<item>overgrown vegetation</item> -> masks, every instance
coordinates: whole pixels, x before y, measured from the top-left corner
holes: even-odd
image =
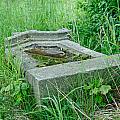
[[[37,67],[43,67],[52,65],[61,64],[69,62],[78,61],[89,59],[91,58],[91,56],[84,54],[74,54],[69,52],[69,50],[64,49],[60,50],[60,48],[54,47],[52,48],[51,46],[52,50],[51,52],[51,50],[48,46],[47,48],[32,48],[31,50],[31,48],[27,50],[25,50],[26,53],[38,61],[39,65],[38,63]],[[49,49],[49,53],[47,52]],[[54,49],[54,54],[53,52]]]
[[[35,98],[33,97],[31,88],[24,79],[24,75],[20,69],[20,61],[17,60],[10,55],[5,59],[4,44],[4,38],[11,35],[12,32],[24,31],[29,29],[46,30],[56,30],[60,28],[65,27],[72,29],[72,39],[77,42],[84,46],[92,49],[109,55],[111,54],[120,53],[120,5],[119,0],[57,0],[7,0],[0,0],[0,119],[3,120],[30,120],[50,120],[59,120],[94,119],[94,114],[95,110],[108,104],[115,103],[115,106],[117,106],[117,102],[120,102],[119,86],[120,74],[119,72],[115,72],[112,77],[110,74],[112,80],[106,83],[99,81],[103,80],[97,76],[93,76],[90,83],[87,84],[83,82],[83,84],[77,86],[69,91],[69,93],[65,94],[58,90],[58,96],[49,96],[49,93],[47,98],[43,98],[43,103],[40,110],[39,107],[35,101]],[[118,118],[114,118],[117,120]]]
[[[117,0],[94,0],[84,1],[78,0],[77,9],[77,17],[75,29],[77,34],[76,37],[80,43],[81,44],[85,46],[95,50],[106,54],[110,54],[119,53],[120,49],[119,47],[120,35],[120,12],[119,1]],[[81,20],[81,12],[78,12],[82,9],[80,8],[84,8],[82,10],[84,9],[84,17],[82,22]],[[86,20],[85,18],[86,16]]]

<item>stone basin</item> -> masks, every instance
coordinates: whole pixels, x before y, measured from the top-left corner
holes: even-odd
[[[32,85],[35,96],[39,102],[42,97],[48,96],[48,88],[50,92],[50,94],[56,94],[56,91],[61,91],[65,93],[66,93],[73,89],[74,87],[82,85],[85,81],[89,82],[89,80],[94,78],[94,76],[98,76],[104,79],[106,79],[106,75],[107,77],[107,81],[111,79],[108,68],[109,69],[110,68],[114,69],[120,65],[120,54],[116,55],[108,56],[104,54],[94,51],[79,45],[79,44],[72,41],[71,41],[69,37],[70,31],[66,29],[61,29],[57,31],[44,31],[30,30],[30,31],[14,33],[14,35],[10,37],[6,38],[5,42],[6,48],[6,55],[8,54],[9,49],[11,50],[13,55],[22,62],[21,67],[24,71],[25,72],[25,76],[31,85]],[[63,49],[68,51],[69,55],[71,54],[78,55],[87,56],[86,59],[83,59],[75,61],[69,61],[64,63],[54,64],[56,65],[38,67],[39,61],[33,57],[29,54],[27,53],[32,53],[33,51],[38,50],[37,54],[39,54],[41,49],[42,50],[42,54],[45,53],[45,56],[56,56],[54,55],[64,56],[65,52],[64,53]]]

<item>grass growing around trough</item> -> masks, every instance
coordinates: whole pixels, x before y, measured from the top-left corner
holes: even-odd
[[[31,86],[25,82],[23,73],[20,69],[20,61],[12,58],[11,54],[5,59],[4,46],[4,38],[11,35],[12,32],[18,32],[32,29],[43,30],[56,30],[60,28],[65,27],[72,29],[72,39],[77,42],[84,46],[106,54],[111,54],[120,53],[120,47],[119,49],[120,41],[120,6],[118,0],[108,0],[107,2],[104,0],[91,0],[87,1],[79,0],[32,0],[0,0],[0,120],[43,120],[73,120],[94,119],[93,115],[96,109],[100,107],[100,104],[107,104],[112,102],[114,103],[119,102],[120,98],[119,91],[119,72],[111,75],[112,80],[106,84],[103,82],[97,82],[102,80],[99,76],[93,76],[89,84],[85,84],[79,85],[69,91],[69,93],[64,94],[57,90],[59,95],[51,97],[48,93],[48,98],[43,98],[44,102],[45,103],[41,105],[41,109],[39,109],[32,94]],[[109,85],[108,94],[107,92],[104,96],[99,90],[97,94],[90,94],[89,91],[94,90],[103,86],[101,85]],[[116,96],[112,94],[116,92]],[[115,97],[109,97],[113,95]],[[97,103],[99,100],[101,103]],[[103,102],[101,99],[102,96]]]

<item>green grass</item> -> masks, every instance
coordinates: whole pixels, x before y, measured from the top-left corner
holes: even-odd
[[[24,78],[24,73],[20,69],[20,61],[12,58],[11,54],[5,59],[4,46],[4,40],[7,36],[11,36],[12,32],[18,32],[32,29],[43,30],[56,30],[65,27],[72,30],[72,40],[79,43],[84,46],[106,54],[111,54],[120,53],[120,47],[119,49],[120,41],[120,18],[119,1],[115,0],[106,2],[105,0],[91,0],[87,1],[81,0],[21,0],[0,0],[0,91],[4,91],[0,93],[0,119],[3,120],[25,120],[23,119],[38,120],[72,120],[93,119],[93,115],[96,109],[100,107],[100,105],[96,103],[96,95],[89,95],[89,92],[83,88],[85,79],[83,77],[83,84],[78,85],[73,87],[68,93],[63,93],[57,88],[58,94],[55,96],[50,96],[49,93],[47,98],[43,98],[43,104],[41,104],[41,110],[35,101],[31,87],[29,84],[27,84]],[[119,101],[119,86],[119,72],[115,72],[114,76],[110,75],[112,80],[107,83],[111,85],[112,89],[117,91],[115,96],[113,93],[115,92],[111,92],[105,96],[101,97],[105,99],[106,104],[114,100],[109,96],[114,96],[115,100]],[[97,76],[92,76],[90,81],[100,80],[99,75]]]

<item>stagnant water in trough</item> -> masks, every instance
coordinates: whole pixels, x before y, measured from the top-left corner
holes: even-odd
[[[65,63],[70,62],[79,61],[89,59],[91,58],[91,56],[84,54],[74,54],[69,51],[70,50],[65,49],[55,46],[35,46],[33,47],[28,49],[23,52],[25,52],[30,55],[30,56],[38,61],[38,63],[37,67],[41,67],[53,65]]]

